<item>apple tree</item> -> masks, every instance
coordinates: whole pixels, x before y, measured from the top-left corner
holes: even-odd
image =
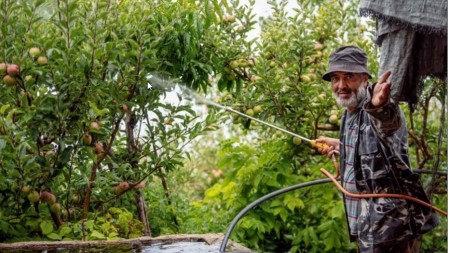
[[[215,76],[221,73],[230,60],[240,54],[241,49],[229,50],[225,41],[234,18],[228,14],[231,7],[224,1],[149,1],[73,0],[63,1],[31,0],[0,2],[0,69],[3,81],[0,91],[0,165],[0,237],[2,241],[42,239],[81,239],[85,240],[127,238],[152,234],[148,194],[148,184],[156,180],[164,187],[164,194],[157,196],[161,203],[171,203],[166,177],[181,167],[186,154],[183,148],[196,137],[214,128],[215,114],[202,118],[182,95],[171,101],[164,98],[178,84],[200,92],[207,92]],[[236,44],[244,38],[252,23],[244,24],[239,37],[230,39]],[[235,82],[229,82],[226,88],[230,90],[238,86]]]

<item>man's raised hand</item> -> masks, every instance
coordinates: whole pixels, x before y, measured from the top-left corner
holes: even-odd
[[[384,73],[383,73],[378,81],[375,85],[372,92],[372,97],[371,102],[374,107],[378,107],[384,104],[389,99],[391,90],[391,82],[387,80],[391,74],[391,70],[390,72],[389,70]]]

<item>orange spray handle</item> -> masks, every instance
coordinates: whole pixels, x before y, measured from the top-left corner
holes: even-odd
[[[311,147],[312,145],[314,148],[321,149],[327,149],[329,146],[325,143],[320,143],[314,140],[310,140]]]

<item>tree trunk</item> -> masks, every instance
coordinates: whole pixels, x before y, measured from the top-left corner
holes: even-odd
[[[168,205],[172,207],[172,203],[171,198],[169,191],[168,186],[163,173],[161,169],[159,169],[161,176],[160,176],[163,187],[164,188],[165,196],[167,200]],[[174,213],[173,221],[177,228],[179,228],[179,223],[178,223],[176,215]]]
[[[59,213],[56,213],[56,214],[51,211],[50,212],[51,216],[53,220],[56,225],[57,228],[61,227],[63,224],[63,222],[61,218]],[[50,207],[49,208],[50,210]]]
[[[135,143],[134,133],[134,129],[136,125],[137,120],[135,118],[133,113],[128,113],[125,119],[126,125],[127,147],[129,154],[133,154],[130,156],[130,160],[133,160],[133,155],[137,153],[138,149]],[[136,189],[136,196],[137,214],[139,219],[144,226],[144,236],[151,236],[151,231],[149,223],[145,206],[145,200],[141,193],[139,189]],[[136,161],[130,161],[131,166],[133,169],[137,169],[138,165]]]
[[[147,213],[145,205],[145,201],[140,190],[136,190],[136,202],[138,215],[139,219],[144,225],[144,236],[152,236],[151,233],[150,225],[147,218]]]

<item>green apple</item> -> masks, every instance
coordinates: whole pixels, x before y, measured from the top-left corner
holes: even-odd
[[[33,82],[34,78],[32,77],[34,76],[28,75],[24,78],[25,83],[29,84]]]
[[[12,76],[8,75],[6,75],[3,77],[3,81],[5,85],[10,86],[15,86],[17,82],[16,78]]]
[[[83,145],[86,145],[87,146],[91,144],[92,142],[92,137],[89,133],[85,133],[83,136]]]
[[[236,60],[234,60],[230,62],[230,66],[233,70],[234,69],[240,66],[239,64],[241,64]]]
[[[47,57],[43,56],[41,56],[37,58],[37,63],[40,65],[45,65],[49,62],[48,61]]]
[[[302,141],[301,138],[295,136],[293,139],[293,144],[298,145],[300,145]]]
[[[59,214],[61,210],[61,205],[58,203],[54,203],[50,205],[50,211],[55,214]]]
[[[337,115],[336,114],[332,114],[331,116],[330,114],[329,121],[329,122],[333,124],[337,124],[339,120]]]
[[[41,54],[41,50],[40,49],[36,47],[33,47],[29,49],[29,55],[33,57],[34,58],[38,57]]]
[[[311,80],[310,76],[306,74],[302,75],[301,76],[301,81],[306,82],[310,82]]]
[[[27,196],[27,198],[30,202],[34,203],[39,201],[40,197],[40,196],[39,192],[35,191],[30,192]]]
[[[317,75],[314,73],[308,73],[310,74],[306,74],[310,77],[311,81],[315,81],[317,79]]]
[[[257,114],[261,112],[262,110],[262,106],[258,105],[257,105],[253,107],[253,110],[255,114]]]
[[[75,193],[72,195],[72,199],[73,203],[78,204],[80,202],[80,198],[79,194]]]
[[[247,109],[245,113],[249,116],[254,116],[255,114],[254,110],[252,109]]]
[[[119,186],[115,186],[111,188],[113,189],[113,190],[116,195],[121,195],[119,194],[123,193],[123,191]]]
[[[21,190],[21,194],[26,195],[28,195],[29,194],[31,189],[30,188],[30,187],[26,185],[22,187]]]

